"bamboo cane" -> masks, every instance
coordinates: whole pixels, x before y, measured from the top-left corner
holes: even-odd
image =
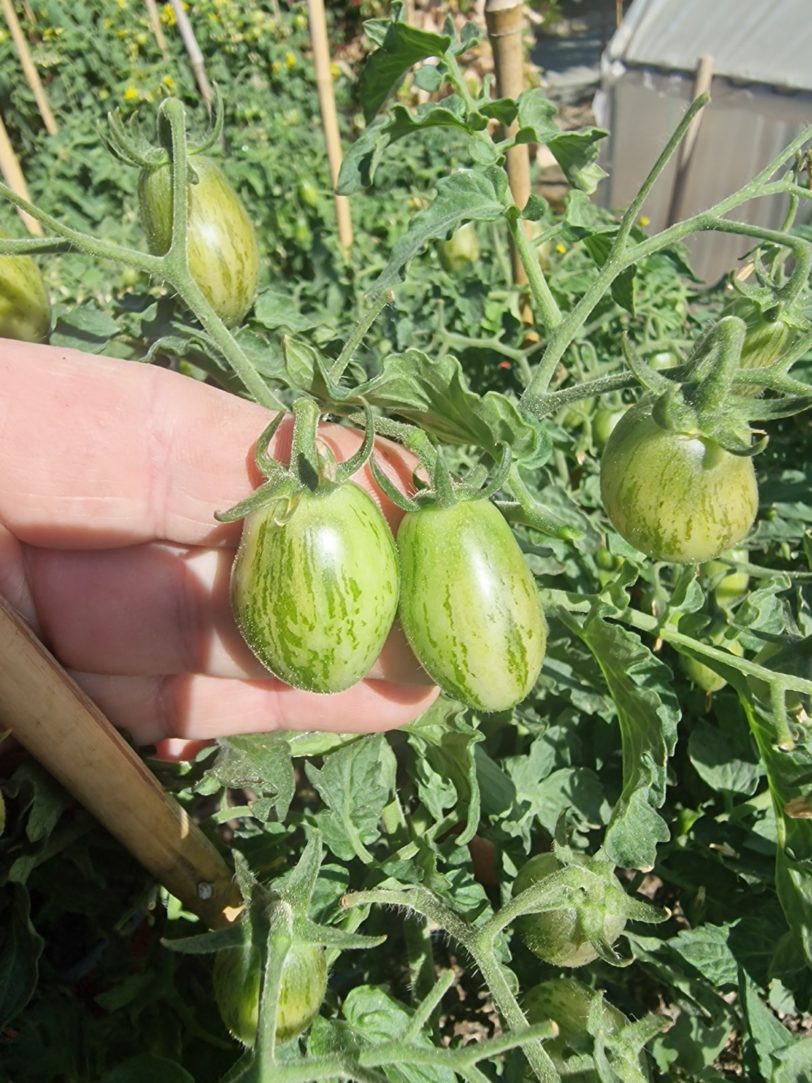
[[[523,49],[524,5],[516,0],[488,0],[485,9],[486,25],[494,59],[497,93],[500,98],[518,98],[524,87],[524,53]],[[511,148],[507,153],[507,170],[512,196],[517,206],[523,208],[530,197],[530,160],[527,144]],[[527,278],[516,248],[513,244],[511,250],[514,283],[524,284]],[[504,133],[507,138],[514,133],[517,126],[515,122]],[[524,223],[526,230],[530,223]]]
[[[0,727],[8,728],[16,739],[139,860],[142,865],[188,908],[214,928],[230,924],[240,914],[240,899],[229,869],[218,851],[159,782],[96,706],[74,682],[5,600],[0,596]]]
[[[9,137],[1,114],[0,116],[0,169],[7,184],[16,194],[31,202],[25,178]],[[42,224],[23,210],[17,210],[29,233],[39,236],[43,234]]]
[[[672,190],[666,225],[679,221],[683,214],[686,185],[699,132],[706,109],[698,111],[693,119],[678,150],[674,182]],[[692,92],[692,100],[710,90],[713,77],[713,57],[705,53],[698,59]]]
[[[20,58],[22,68],[26,79],[34,95],[39,112],[49,134],[55,135],[59,129],[52,112],[33,61],[11,0],[0,0],[0,6]]]
[[[194,76],[208,112],[211,113],[212,102],[213,98],[212,89],[206,71],[203,57],[192,27],[183,5],[183,0],[170,0],[179,31],[185,47]]]
[[[310,34],[322,123],[327,151],[332,183],[334,190],[337,184],[342,158],[340,135],[334,94],[324,5],[323,0],[308,0]],[[339,241],[344,250],[349,250],[354,240],[349,202],[347,198],[336,193],[334,197]]]
[[[161,24],[156,0],[145,0],[150,27],[156,42],[164,59],[168,59],[168,51],[167,42]]]

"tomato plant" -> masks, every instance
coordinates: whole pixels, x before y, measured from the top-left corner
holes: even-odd
[[[0,257],[35,255],[55,299],[52,343],[176,370],[208,385],[195,395],[240,395],[295,423],[290,456],[267,429],[255,447],[263,484],[216,520],[243,523],[234,577],[234,617],[271,677],[251,681],[251,695],[277,700],[286,681],[328,694],[366,676],[396,615],[427,672],[446,693],[399,731],[362,733],[352,705],[412,696],[388,680],[321,703],[331,728],[242,734],[242,713],[223,714],[221,735],[180,763],[146,762],[231,865],[246,916],[204,933],[193,915],[210,886],[196,879],[186,899],[170,897],[26,757],[0,775],[5,880],[0,885],[0,970],[11,974],[0,1017],[0,1061],[10,1078],[105,1083],[122,1078],[301,1081],[352,1078],[626,1079],[807,1078],[812,1062],[802,1024],[812,1005],[810,757],[810,459],[812,235],[798,212],[808,207],[810,128],[735,193],[659,233],[645,230],[643,206],[704,103],[691,103],[629,206],[616,212],[597,205],[603,130],[557,108],[537,84],[513,98],[494,96],[482,23],[460,24],[483,5],[452,3],[443,25],[407,25],[404,4],[368,4],[370,46],[341,41],[341,5],[328,5],[337,62],[331,71],[346,154],[336,181],[324,153],[304,6],[198,0],[193,21],[211,79],[223,92],[208,128],[170,5],[161,8],[166,57],[141,6],[121,3],[117,16],[31,0],[20,16],[64,128],[44,141],[28,96],[17,93],[14,47],[0,35],[0,94],[45,236],[0,244]],[[383,436],[417,458],[410,483],[399,468],[400,554],[376,503],[352,481]],[[210,189],[225,204],[238,191],[256,231],[262,289],[238,214],[216,259],[197,259],[196,204]],[[561,168],[562,200],[543,185],[518,207],[503,166],[529,144],[543,146]],[[737,233],[748,263],[711,285],[691,275],[690,237]],[[215,425],[170,448],[186,468],[218,476],[224,449]],[[323,424],[365,430],[361,452],[338,464],[325,449]],[[132,170],[109,158],[84,101],[112,106],[108,143]],[[145,245],[136,202],[152,174],[158,222]],[[764,199],[783,204],[781,227],[748,224],[749,210]],[[332,192],[351,201],[353,244],[338,240]],[[239,240],[237,301],[221,307],[231,285],[218,258]],[[154,673],[185,716],[174,690],[231,683]],[[30,550],[38,605],[49,600],[41,569],[57,557]],[[232,190],[206,184],[221,143]],[[241,1044],[228,1041],[211,994],[211,953],[224,1020]],[[95,419],[114,447],[122,412]],[[227,576],[207,585],[223,621]],[[159,102],[152,141],[139,137],[151,101]],[[14,494],[20,472],[0,472],[0,497]],[[63,455],[68,442],[47,438],[36,453]],[[281,973],[304,951],[300,983]],[[239,477],[255,432],[235,454]],[[225,424],[243,409],[223,396]],[[578,984],[555,974],[577,965]]]
[[[642,402],[629,409],[613,431],[602,455],[600,475],[601,495],[608,515],[618,532],[634,546],[654,559],[683,563],[708,561],[745,538],[753,524],[758,507],[758,491],[753,463],[749,457],[733,455],[711,439],[689,433],[671,431],[661,426],[653,415],[651,403]]]
[[[226,325],[237,324],[255,302],[259,277],[259,252],[255,230],[242,202],[218,164],[206,155],[196,155],[190,159],[191,182],[189,186],[187,235],[189,270],[206,298]],[[161,255],[168,250],[172,236],[172,203],[171,170],[168,164],[143,168],[138,183],[140,207],[150,251]]]

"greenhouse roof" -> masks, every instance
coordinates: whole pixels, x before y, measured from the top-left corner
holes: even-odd
[[[631,65],[693,71],[701,54],[712,55],[714,74],[736,81],[755,82],[782,89],[812,91],[812,23],[809,0],[634,0],[607,50],[608,59]]]

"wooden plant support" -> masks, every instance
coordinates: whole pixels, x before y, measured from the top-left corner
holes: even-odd
[[[310,34],[318,96],[332,184],[335,190],[342,160],[341,142],[334,94],[325,11],[323,0],[308,0]],[[345,252],[349,250],[354,240],[349,202],[347,198],[336,193],[334,197],[339,241]]]
[[[31,57],[30,51],[11,0],[0,0],[0,7],[2,11],[19,56],[25,77],[34,95],[39,112],[49,134],[55,135],[59,130],[43,88],[36,68]]]
[[[0,724],[66,788],[163,885],[212,928],[223,927],[237,919],[242,903],[231,873],[221,855],[173,797],[166,793],[142,760],[41,643],[12,607],[0,596]]]
[[[164,59],[168,59],[168,50],[166,38],[161,25],[159,12],[156,0],[145,0],[149,24],[157,45]]]
[[[524,57],[523,42],[524,20],[524,4],[515,0],[487,0],[485,11],[486,26],[494,58],[497,93],[499,97],[518,98],[524,88]],[[527,145],[519,145],[507,152],[507,170],[512,196],[517,206],[523,209],[531,194],[529,149]],[[513,276],[515,284],[523,284],[528,280],[516,248],[512,244],[511,251]],[[507,137],[516,130],[515,122],[505,133]],[[529,229],[529,223],[523,223],[524,227]]]
[[[7,185],[18,195],[31,202],[24,175],[12,145],[1,115],[0,116],[0,170]],[[23,210],[17,211],[30,234],[40,236],[44,233],[41,223]]]
[[[672,190],[666,225],[676,222],[684,215],[684,197],[695,146],[706,110],[702,109],[694,117],[678,150],[674,183]],[[699,58],[694,78],[691,100],[695,100],[700,94],[710,91],[713,77],[713,57],[705,53]]]
[[[194,76],[207,110],[211,114],[213,95],[211,85],[207,75],[203,56],[197,41],[190,21],[183,6],[183,0],[171,0],[171,4],[179,31],[185,47]]]

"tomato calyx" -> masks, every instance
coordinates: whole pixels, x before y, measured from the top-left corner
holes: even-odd
[[[108,131],[100,129],[100,135],[114,156],[130,165],[149,170],[170,164],[172,160],[172,135],[168,112],[180,104],[177,99],[165,98],[158,107],[156,123],[156,143],[151,143],[141,134],[132,129],[126,128],[118,108],[107,115]],[[215,87],[213,93],[212,108],[209,126],[201,139],[188,143],[186,150],[188,158],[204,154],[221,140],[224,124],[224,109],[221,96]],[[194,178],[190,168],[190,180]]]
[[[258,439],[255,452],[255,464],[266,479],[250,496],[223,512],[215,512],[215,519],[222,523],[238,521],[253,512],[274,506],[272,518],[279,525],[285,523],[294,511],[300,495],[306,491],[323,494],[337,490],[371,458],[374,442],[374,422],[368,406],[364,405],[366,424],[364,439],[357,452],[341,463],[337,462],[332,452],[318,437],[319,409],[314,400],[303,398],[293,403],[292,410],[294,421],[290,466],[285,466],[270,454],[270,445],[287,413],[281,411],[270,421]]]

